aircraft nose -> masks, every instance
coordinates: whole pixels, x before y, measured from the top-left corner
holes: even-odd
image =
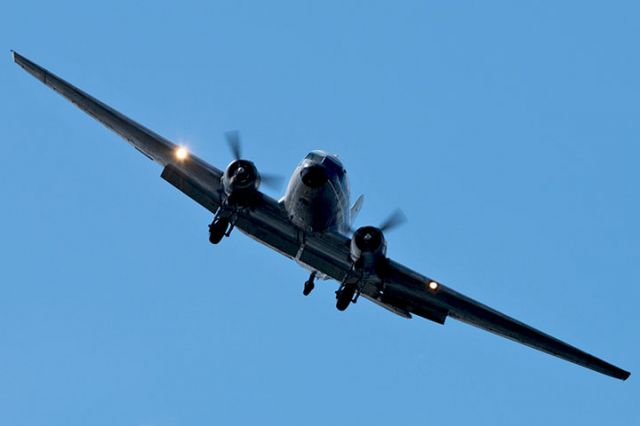
[[[322,186],[327,182],[328,178],[327,174],[323,166],[317,165],[312,165],[306,167],[301,170],[300,175],[303,183],[307,186],[311,188],[318,188]]]

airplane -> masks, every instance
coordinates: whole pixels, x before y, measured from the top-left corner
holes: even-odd
[[[353,222],[363,203],[362,195],[351,207],[348,181],[344,166],[337,156],[321,151],[311,151],[295,168],[282,199],[276,200],[260,191],[260,184],[274,182],[274,177],[259,173],[254,163],[242,157],[239,133],[229,131],[226,138],[235,159],[223,171],[195,156],[183,146],[175,144],[124,115],[14,51],[10,51],[14,61],[27,72],[122,137],[144,155],[162,166],[162,178],[213,214],[213,219],[209,227],[209,241],[217,245],[236,228],[257,241],[294,260],[309,271],[309,279],[304,283],[303,294],[308,296],[314,288],[316,279],[332,279],[340,283],[336,296],[336,308],[342,312],[362,297],[404,318],[416,315],[442,325],[450,317],[617,379],[626,380],[631,373],[622,369],[480,303],[387,257],[385,233],[405,220],[398,210],[379,226],[362,226],[352,230]]]

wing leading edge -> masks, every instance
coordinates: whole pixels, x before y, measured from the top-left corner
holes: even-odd
[[[409,318],[412,313],[442,324],[448,316],[609,376],[623,380],[629,377],[630,373],[501,313],[438,283],[435,290],[428,287],[432,280],[394,261],[390,261],[384,273],[385,290],[382,295],[366,289],[364,294],[367,298]],[[184,160],[177,160],[175,156],[176,145],[63,80],[12,50],[14,61],[39,80],[75,104],[84,111],[131,143],[135,148],[164,167],[162,177],[178,189],[207,209],[214,212],[220,201],[220,181],[221,171],[193,155]],[[286,214],[275,200],[263,195],[258,206],[240,217],[237,226],[249,236],[289,257],[298,259],[340,282],[349,272],[349,239],[342,235],[330,233],[301,237],[298,230],[289,222]]]
[[[176,145],[145,127],[139,124],[60,78],[26,58],[16,52],[12,51],[14,61],[26,71],[76,105],[84,111],[131,143],[136,148],[148,157],[164,166],[172,162]]]

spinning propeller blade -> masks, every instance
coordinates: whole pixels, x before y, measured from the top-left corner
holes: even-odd
[[[378,228],[383,232],[391,230],[403,224],[407,221],[407,217],[400,209],[396,209],[393,213],[390,214],[387,218]]]
[[[261,173],[261,181],[264,185],[273,190],[280,190],[284,182],[284,177],[280,175],[270,174]]]
[[[240,135],[237,130],[233,130],[225,133],[225,136],[231,152],[235,160],[241,159],[241,146]]]

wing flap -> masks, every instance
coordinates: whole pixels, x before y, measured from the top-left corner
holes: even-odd
[[[214,214],[220,205],[214,199],[211,194],[211,192],[174,166],[170,164],[165,167],[162,172],[161,177],[202,206]]]

